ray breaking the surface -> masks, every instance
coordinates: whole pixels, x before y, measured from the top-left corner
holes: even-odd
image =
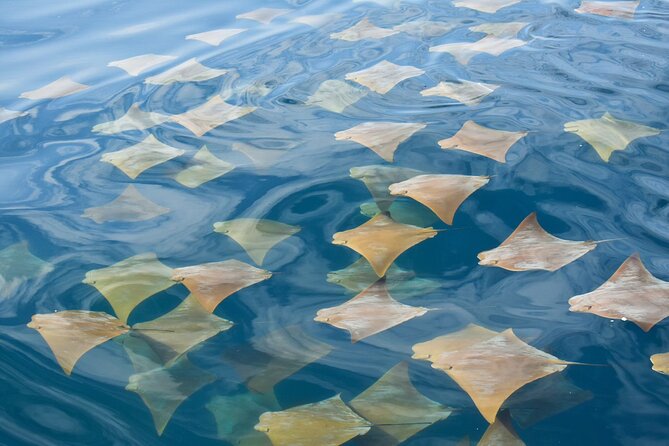
[[[650,357],[652,365],[652,370],[662,374],[669,375],[669,353],[663,353],[659,354],[655,354]]]
[[[330,35],[331,39],[350,41],[371,40],[382,39],[399,33],[399,31],[391,29],[382,28],[375,25],[365,18],[353,26],[345,30]]]
[[[396,197],[390,194],[388,188],[391,184],[401,182],[424,173],[418,170],[402,167],[398,167],[382,165],[370,165],[364,166],[354,167],[350,169],[350,177],[363,182],[373,197],[381,212],[388,212],[391,204],[395,201]]]
[[[335,133],[335,139],[338,141],[354,141],[372,150],[385,160],[389,162],[393,162],[395,152],[399,146],[401,144],[410,138],[417,132],[426,127],[426,124],[420,123],[375,122],[365,122],[347,130]]]
[[[386,94],[391,90],[399,83],[407,79],[425,74],[424,70],[411,66],[401,66],[384,60],[370,68],[355,72],[350,73],[345,76],[345,79],[356,82],[380,94]]]
[[[144,72],[148,71],[165,64],[176,59],[176,56],[168,55],[146,54],[120,60],[109,62],[107,66],[121,69],[131,76],[137,76]]]
[[[48,99],[54,99],[74,94],[90,88],[89,86],[76,82],[66,75],[40,88],[34,90],[21,93],[19,97],[25,99],[35,100]]]
[[[171,120],[180,124],[197,136],[200,137],[212,130],[228,122],[242,117],[256,110],[256,107],[238,106],[227,103],[222,97],[215,95],[205,103],[188,111],[181,114],[172,116]]]
[[[235,166],[213,155],[206,146],[203,146],[193,157],[186,168],[175,176],[175,180],[186,187],[192,188],[196,188],[206,183],[222,176],[233,170]]]
[[[139,143],[125,149],[114,152],[102,154],[101,161],[114,165],[132,179],[136,179],[140,174],[146,170],[175,158],[184,154],[185,150],[175,148],[163,143],[152,135],[150,135]]]
[[[100,123],[94,126],[92,131],[96,133],[109,134],[113,134],[131,131],[138,131],[147,129],[167,122],[171,118],[167,115],[153,112],[148,112],[141,110],[138,104],[133,104],[124,115],[117,119],[111,121]]]
[[[501,163],[505,163],[507,153],[513,145],[529,133],[525,131],[505,131],[488,128],[480,125],[469,119],[455,135],[449,138],[439,141],[439,144],[442,149],[454,149],[466,151],[487,157]]]
[[[214,223],[214,230],[231,238],[241,246],[256,264],[262,265],[267,254],[274,246],[286,239],[299,232],[302,228],[271,220],[246,218],[240,218],[238,219]]]
[[[268,8],[260,8],[246,13],[240,14],[235,17],[238,19],[245,19],[255,21],[263,24],[267,24],[271,23],[275,19],[292,11],[290,9]]]
[[[230,71],[226,69],[215,69],[203,65],[194,58],[192,58],[159,74],[148,77],[143,82],[147,84],[164,85],[168,85],[179,82],[198,82],[213,79],[227,74]]]
[[[314,94],[310,96],[306,102],[307,105],[316,105],[335,113],[342,113],[348,107],[356,103],[368,94],[367,91],[340,80],[327,80],[322,83]]]
[[[469,106],[476,105],[482,101],[488,95],[501,86],[497,85],[461,80],[457,82],[448,82],[442,81],[437,86],[421,91],[421,96],[444,96]]]
[[[522,0],[457,0],[453,2],[454,6],[458,7],[462,7],[472,9],[483,12],[490,13],[494,13],[503,8],[519,3]]]
[[[82,215],[90,219],[99,224],[111,221],[122,222],[140,222],[153,219],[170,212],[170,209],[157,204],[142,195],[135,186],[129,185],[116,199],[102,206],[87,208]]]
[[[219,46],[222,42],[243,32],[247,29],[235,28],[224,28],[193,34],[188,35],[184,38],[187,40],[194,40],[206,43],[212,46]]]
[[[581,3],[579,8],[575,9],[576,12],[583,14],[592,14],[625,19],[629,19],[633,18],[636,10],[639,5],[640,1],[592,1],[584,0]]]
[[[245,392],[228,396],[217,395],[208,402],[205,407],[214,417],[216,423],[218,438],[235,445],[244,446],[273,446],[266,434],[254,430],[254,426],[262,414],[269,411],[280,411],[280,406],[273,392],[265,394],[250,392]]]

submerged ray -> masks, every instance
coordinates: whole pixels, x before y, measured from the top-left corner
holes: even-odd
[[[550,234],[543,229],[538,222],[536,213],[534,212],[525,218],[512,234],[498,247],[478,254],[479,264],[485,266],[494,266],[506,269],[510,271],[519,271],[538,270],[555,271],[576,260],[596,248],[598,242],[590,241],[576,241],[561,239]]]
[[[133,370],[137,373],[147,372],[164,366],[164,362],[160,356],[146,338],[142,336],[140,331],[134,331],[130,330],[130,332],[115,338],[114,341],[121,345],[125,351],[131,363]]]
[[[163,143],[152,135],[150,135],[139,143],[125,149],[114,152],[102,154],[101,161],[114,165],[132,179],[136,179],[141,173],[150,168],[168,161],[184,154],[185,150],[175,148]]]
[[[411,35],[421,37],[426,37],[428,38],[441,36],[455,29],[459,25],[456,23],[441,22],[422,20],[417,20],[415,21],[405,22],[392,28],[393,30],[402,32]]]
[[[286,154],[286,150],[268,149],[261,148],[243,143],[234,143],[231,148],[235,151],[242,153],[248,158],[249,158],[255,167],[259,169],[267,169],[275,165],[281,157],[282,157]]]
[[[526,22],[503,22],[501,23],[485,23],[478,25],[469,27],[470,31],[485,33],[486,36],[495,37],[502,39],[514,38],[524,28],[530,24]]]
[[[47,343],[65,373],[70,376],[77,361],[87,352],[97,346],[115,337],[128,332],[129,328],[118,319],[105,313],[79,310],[67,311],[33,315],[31,321],[27,326],[38,331]]]
[[[387,214],[396,222],[415,226],[424,227],[430,226],[440,220],[431,210],[419,203],[414,201],[394,201],[387,210]],[[367,202],[360,205],[360,210],[362,214],[370,218],[382,213],[378,206],[375,202]]]
[[[592,14],[620,18],[629,19],[633,18],[637,7],[639,6],[640,1],[592,1],[584,0],[575,11],[584,14]]]
[[[121,60],[113,61],[107,64],[108,67],[115,67],[123,70],[131,76],[137,76],[142,73],[157,67],[178,58],[176,56],[168,55],[145,54],[143,55],[136,56]]]
[[[391,184],[401,182],[421,174],[422,172],[414,169],[382,165],[370,165],[366,166],[354,167],[350,169],[350,176],[355,179],[362,181],[370,192],[381,212],[388,212],[391,205],[395,200],[396,197],[390,194],[388,188]]]
[[[240,218],[238,219],[214,223],[214,230],[219,233],[227,235],[240,245],[247,253],[252,260],[258,265],[262,264],[268,252],[277,244],[300,231],[300,227],[294,226],[271,220],[246,218]]]
[[[292,9],[266,8],[261,8],[242,14],[236,16],[237,19],[243,19],[252,20],[264,24],[269,24],[276,18],[289,13]]]
[[[0,298],[4,297],[23,281],[39,277],[47,274],[54,269],[52,264],[37,257],[30,252],[27,242],[19,242],[0,250]]]
[[[456,0],[453,4],[457,7],[462,7],[472,9],[483,12],[490,13],[494,13],[501,9],[515,4],[520,2],[522,0]]]
[[[469,119],[455,135],[449,138],[439,141],[439,144],[442,149],[456,149],[466,151],[484,156],[502,163],[506,163],[506,154],[513,145],[529,133],[525,131],[518,131],[514,132],[498,130],[485,127],[478,124]]]
[[[568,122],[563,126],[566,132],[574,133],[578,135],[594,148],[603,161],[608,162],[614,151],[623,150],[635,139],[650,136],[658,135],[661,130],[627,121],[617,119],[607,112],[601,118],[581,120]]]
[[[159,74],[146,78],[143,82],[148,84],[165,85],[180,82],[196,82],[209,80],[226,74],[230,71],[226,69],[215,69],[203,65],[194,58],[192,58]]]
[[[168,115],[152,112],[146,112],[140,109],[138,104],[133,104],[123,116],[115,120],[97,124],[93,127],[92,131],[96,133],[109,134],[119,133],[136,130],[144,130],[162,124],[170,119]]]
[[[227,103],[222,97],[215,95],[205,103],[188,111],[181,114],[172,116],[171,120],[180,124],[197,136],[200,137],[212,130],[228,122],[242,117],[256,110],[256,107],[238,106]]]
[[[662,374],[669,375],[669,353],[663,353],[659,354],[655,354],[650,357],[652,365],[652,370]]]
[[[91,219],[95,222],[99,224],[111,221],[126,222],[138,222],[150,220],[165,214],[171,211],[169,208],[163,207],[153,202],[141,194],[133,185],[129,185],[116,199],[102,206],[89,208],[85,209],[83,216]]]
[[[457,83],[453,82],[440,82],[437,86],[421,91],[421,96],[442,96],[450,98],[454,100],[470,106],[480,103],[484,98],[497,89],[500,85],[489,84],[459,80]]]
[[[151,296],[169,288],[175,284],[171,279],[173,270],[161,263],[153,253],[144,253],[129,258],[108,267],[92,270],[86,273],[83,283],[93,286],[101,293],[110,304],[119,319],[126,322],[133,309],[140,303]]]
[[[30,113],[26,111],[19,111],[11,110],[0,107],[0,124],[1,124],[7,121],[11,120],[28,115]]]
[[[520,438],[514,428],[511,420],[507,412],[502,412],[497,418],[488,428],[485,432],[477,446],[525,446],[525,444]]]
[[[367,259],[378,276],[383,277],[388,269],[397,258],[404,252],[415,245],[429,238],[433,237],[438,233],[432,228],[422,228],[395,222],[389,217],[383,214],[379,214],[357,228],[333,234],[333,244],[346,246],[360,254]]]
[[[175,180],[186,187],[192,188],[196,188],[205,183],[220,177],[233,170],[235,166],[213,155],[205,145],[194,155],[188,166],[182,171],[175,175]]]
[[[273,392],[265,394],[246,392],[229,396],[215,396],[205,406],[208,411],[212,413],[216,422],[218,438],[235,445],[244,446],[271,446],[272,444],[266,435],[255,430],[254,426],[261,415],[268,411],[280,411],[280,406]]]
[[[90,88],[90,86],[76,82],[67,76],[63,76],[55,81],[37,89],[21,93],[19,97],[21,98],[33,100],[50,99],[54,99],[70,95]]]
[[[335,133],[335,137],[337,141],[354,141],[372,150],[385,160],[392,163],[394,159],[394,154],[400,144],[412,137],[415,133],[426,127],[426,124],[420,123],[375,122],[365,122],[347,130]]]
[[[629,320],[633,322],[646,332],[669,315],[669,283],[654,277],[644,266],[638,254],[634,254],[628,258],[606,282],[594,291],[584,294],[575,296],[569,299],[570,311],[592,313],[605,318],[614,319]]]
[[[489,177],[442,174],[428,174],[417,176],[402,182],[389,185],[389,191],[393,195],[410,197],[429,208],[444,222],[451,225],[457,210],[464,201],[475,192],[489,182]]]
[[[317,105],[327,110],[337,113],[342,113],[348,107],[354,104],[367,95],[367,91],[353,86],[346,82],[338,80],[327,80],[322,83],[314,94],[307,99],[306,105]]]
[[[340,32],[330,34],[330,38],[333,39],[349,41],[356,41],[368,39],[381,39],[400,33],[396,30],[378,27],[370,22],[366,17],[353,26]]]
[[[315,28],[319,28],[330,24],[336,21],[341,18],[341,14],[337,13],[323,13],[325,14],[310,15],[306,15],[295,18],[290,22],[306,25]]]
[[[213,46],[218,46],[224,41],[234,36],[246,31],[246,29],[234,28],[224,28],[193,34],[188,35],[184,38],[187,40],[194,40],[203,42]]]
[[[356,414],[337,395],[321,402],[308,404],[277,412],[267,412],[261,415],[255,429],[266,434],[274,446],[338,446],[357,436],[365,434],[370,429],[369,422]]]
[[[461,65],[467,65],[473,57],[483,53],[497,56],[511,49],[525,45],[527,42],[519,39],[509,38],[499,38],[492,36],[487,36],[475,42],[461,42],[449,43],[431,47],[429,49],[430,52],[445,52],[450,53]]]
[[[356,82],[380,94],[385,94],[395,87],[399,83],[407,79],[425,74],[424,70],[411,66],[401,66],[384,60],[370,68],[355,72],[349,73],[344,78]]]

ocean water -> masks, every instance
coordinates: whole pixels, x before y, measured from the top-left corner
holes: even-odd
[[[470,398],[447,374],[411,357],[413,345],[476,324],[498,332],[511,328],[520,339],[563,360],[596,366],[569,366],[559,375],[574,387],[559,400],[543,387],[525,389],[536,401],[518,407],[538,413],[567,402],[569,407],[529,425],[513,420],[517,435],[528,445],[663,445],[669,436],[669,377],[651,370],[650,355],[669,351],[669,322],[663,321],[646,333],[633,323],[569,311],[568,298],[596,289],[635,251],[653,276],[669,281],[669,4],[662,0],[642,0],[631,19],[578,13],[579,1],[522,1],[489,14],[442,0],[382,2],[309,0],[223,2],[219,1],[0,0],[0,108],[23,113],[0,121],[0,250],[22,242],[37,259],[23,265],[18,255],[0,256],[0,445],[225,445],[208,405],[217,398],[264,398],[273,391],[253,392],[238,365],[245,353],[290,326],[284,337],[298,344],[306,338],[328,346],[326,353],[277,381],[275,411],[317,402],[338,394],[348,403],[401,361],[407,363],[412,384],[425,396],[454,410],[448,418],[425,427],[402,445],[456,445],[467,435],[475,444],[489,426]],[[257,266],[237,242],[212,230],[215,222],[258,217],[302,228],[270,250],[261,267],[274,275],[225,299],[213,313],[235,324],[188,352],[187,360],[209,378],[179,405],[160,436],[148,408],[137,393],[125,390],[131,375],[138,372],[120,342],[108,341],[84,354],[68,377],[39,333],[27,326],[33,315],[72,309],[115,313],[98,289],[82,282],[86,273],[143,253],[153,253],[170,268],[235,259]],[[363,183],[349,176],[352,167],[389,163],[361,144],[335,140],[335,133],[369,121],[418,122],[427,125],[398,147],[392,165],[430,173],[491,176],[489,182],[459,206],[452,226],[432,217],[439,234],[402,253],[395,264],[432,284],[404,297],[402,303],[431,309],[426,314],[352,344],[349,332],[312,319],[320,309],[341,305],[356,294],[327,280],[329,272],[343,269],[361,257],[351,250],[331,243],[333,234],[359,226],[369,219],[359,208],[373,199]],[[477,253],[496,247],[533,211],[550,234],[569,240],[612,240],[557,271],[512,271],[478,265]],[[93,132],[94,126],[121,117],[135,103],[143,110],[173,116],[191,110],[219,93],[231,105],[255,107],[254,112],[216,127],[200,137],[172,120],[144,129],[105,134]],[[566,122],[599,118],[607,111],[617,118],[661,130],[655,135],[636,139],[605,162],[587,141],[563,129]],[[525,43],[498,55],[479,54],[463,65],[450,54],[428,51],[431,46],[480,39],[469,27],[504,22],[527,22],[516,37]],[[439,149],[438,141],[452,136],[469,120],[493,129],[529,132],[508,151],[505,164],[467,151]],[[150,135],[184,153],[131,178],[100,157],[141,142]],[[95,222],[83,213],[113,201],[130,185],[168,212],[145,221]],[[330,38],[366,18],[383,29],[423,20],[453,24],[453,30],[436,36],[402,32],[380,39],[349,41]],[[345,78],[347,74],[371,67],[384,60],[424,70],[381,95]],[[204,144],[215,156],[234,165],[234,170],[196,188],[185,187],[173,179]],[[309,103],[308,98],[327,80],[342,80],[368,94],[339,113]],[[441,96],[423,96],[419,93],[442,82],[461,80],[500,85],[477,104],[466,104]],[[189,291],[177,284],[146,299],[131,313],[128,324],[151,321],[175,308]],[[209,68],[230,70],[209,80],[153,85],[143,81],[193,57]],[[59,98],[33,99],[19,97],[65,76],[89,88]],[[164,64],[134,76],[108,63],[143,54],[175,56]],[[240,415],[234,403],[218,415],[244,425],[226,440],[238,443],[258,420]],[[185,36],[222,28],[246,29],[215,46]],[[289,10],[267,24],[235,17],[264,6]],[[265,355],[292,359],[293,350],[279,341]],[[316,27],[294,22],[299,17],[332,13]],[[261,150],[254,158],[233,148],[242,142]],[[394,444],[361,436],[345,444]],[[408,213],[430,213],[415,203]],[[261,444],[262,435],[241,444]]]

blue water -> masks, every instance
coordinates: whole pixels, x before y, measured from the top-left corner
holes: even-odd
[[[225,360],[226,352],[239,349],[279,327],[297,325],[310,336],[332,346],[332,352],[279,383],[274,390],[282,409],[315,402],[339,393],[348,402],[400,361],[409,361],[412,382],[425,395],[458,411],[407,440],[405,445],[455,445],[465,434],[476,442],[488,426],[467,395],[444,373],[411,358],[411,346],[474,323],[499,331],[509,328],[528,343],[565,360],[606,365],[602,367],[569,367],[563,376],[592,395],[590,400],[517,432],[527,445],[662,445],[669,436],[669,378],[651,370],[649,356],[669,350],[669,322],[662,322],[646,334],[633,324],[568,311],[567,298],[596,289],[632,252],[639,252],[647,268],[657,277],[669,281],[669,132],[636,140],[605,164],[582,138],[563,131],[564,122],[598,117],[607,111],[619,118],[666,130],[669,113],[669,5],[663,0],[642,0],[634,19],[624,20],[576,13],[577,1],[525,1],[490,14],[453,6],[449,1],[400,1],[396,7],[341,1],[91,1],[0,0],[0,107],[28,113],[0,124],[0,249],[25,240],[34,255],[54,266],[46,275],[25,281],[0,300],[0,445],[222,445],[207,403],[215,396],[246,392],[241,379]],[[85,273],[145,252],[153,252],[172,268],[234,258],[252,262],[233,240],[213,232],[212,223],[241,217],[266,218],[302,227],[301,232],[272,249],[262,267],[276,273],[270,280],[241,291],[218,306],[216,314],[234,322],[236,327],[209,340],[189,355],[190,361],[218,378],[184,401],[161,436],[157,435],[149,412],[137,394],[124,390],[133,368],[119,344],[110,341],[84,355],[68,378],[39,334],[25,326],[33,314],[73,309],[113,312],[97,289],[81,283]],[[468,199],[458,211],[452,228],[402,254],[396,264],[440,285],[438,289],[404,302],[436,310],[352,345],[347,332],[312,320],[319,309],[339,305],[352,296],[326,280],[327,272],[344,268],[359,258],[353,251],[330,243],[333,234],[366,222],[358,206],[372,199],[363,184],[349,177],[350,167],[384,163],[371,151],[359,145],[335,142],[333,133],[370,120],[428,123],[427,127],[397,149],[394,164],[429,172],[492,176],[489,184]],[[547,231],[569,240],[616,239],[556,272],[511,272],[477,265],[477,253],[497,246],[533,210]],[[232,92],[228,103],[257,106],[257,111],[219,127],[199,138],[175,123],[113,135],[93,134],[92,126],[120,117],[132,104],[168,115],[185,112],[225,88]],[[405,80],[384,96],[372,92],[340,115],[304,103],[323,81],[373,66],[384,59],[425,69],[424,75]],[[107,63],[146,53],[178,56],[174,63],[195,57],[209,67],[234,69],[237,73],[202,82],[154,86],[141,83],[146,74],[133,77]],[[479,55],[464,67],[447,54],[427,52],[431,45],[475,39],[466,28],[483,22],[530,22],[519,36],[529,43],[498,56]],[[492,128],[531,132],[511,149],[506,165],[464,151],[440,151],[436,141],[451,136],[469,119]],[[130,183],[170,213],[147,222],[98,224],[82,216],[83,210],[115,199]],[[149,133],[187,154],[144,172],[134,181],[99,157],[143,140]],[[402,33],[384,39],[347,42],[328,38],[366,17],[383,28],[419,19],[458,22],[458,28],[442,37],[419,38]],[[233,171],[192,191],[170,179],[204,143],[218,157],[237,165]],[[442,81],[459,79],[502,85],[478,105],[467,106],[442,97],[422,97],[419,92]],[[133,312],[129,323],[150,320],[174,308],[189,292],[179,284],[147,300]],[[33,101],[17,97],[66,75],[92,88],[60,99]],[[230,146],[238,141],[284,152],[276,162],[261,170]],[[250,28],[216,47],[183,38],[187,35],[219,28]],[[261,6],[293,9],[268,25],[234,18]],[[289,22],[297,16],[336,12],[342,17],[318,29]],[[248,85],[263,86],[269,93],[260,95]]]

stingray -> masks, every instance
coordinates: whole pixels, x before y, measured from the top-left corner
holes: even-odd
[[[177,58],[176,56],[168,55],[146,54],[111,62],[106,66],[119,68],[123,70],[131,76],[137,76],[142,73],[162,65]]]
[[[344,78],[358,83],[381,95],[387,93],[391,90],[399,83],[407,79],[425,74],[424,70],[411,66],[401,66],[384,60],[370,68],[347,74]]]
[[[518,141],[528,134],[526,131],[518,131],[514,132],[498,130],[485,127],[478,124],[469,119],[455,135],[449,138],[439,141],[439,144],[442,149],[455,149],[462,150],[484,156],[502,163],[506,163],[506,155],[510,148]]]
[[[272,274],[268,271],[257,268],[237,260],[232,259],[227,261],[208,263],[175,269],[171,279],[183,283],[206,311],[212,313],[220,303],[235,292],[270,278]]]
[[[344,245],[357,252],[367,259],[378,276],[383,277],[388,269],[397,258],[404,252],[415,245],[429,238],[433,237],[438,233],[432,228],[422,228],[395,222],[389,217],[383,214],[379,214],[357,228],[333,234],[333,244]]]
[[[401,362],[388,371],[375,383],[349,402],[349,406],[357,413],[389,435],[399,444],[434,423],[447,418],[451,414],[451,410],[424,396],[415,388],[410,379],[408,366],[405,362]]]
[[[259,169],[267,169],[275,165],[280,158],[284,156],[286,152],[285,150],[271,149],[265,149],[243,143],[234,143],[231,148],[235,151],[242,153],[248,158],[249,158],[255,167]]]
[[[112,134],[136,130],[144,130],[162,124],[170,119],[168,115],[152,112],[146,112],[140,109],[138,104],[133,104],[123,116],[115,120],[101,123],[94,126],[92,131],[96,133],[108,134]]]
[[[196,188],[205,183],[220,177],[233,170],[235,166],[213,155],[206,146],[203,146],[193,157],[186,168],[175,176],[175,180],[186,187],[192,188]]]
[[[213,416],[216,422],[218,438],[234,445],[247,446],[271,446],[272,444],[265,434],[253,429],[260,415],[268,411],[280,411],[280,406],[273,392],[262,394],[246,392],[229,396],[215,396],[206,404],[206,408]]]
[[[483,12],[490,13],[494,13],[501,9],[515,4],[520,2],[522,0],[458,0],[453,3],[455,7],[463,7]]]
[[[90,88],[89,86],[76,82],[67,76],[63,76],[55,81],[37,89],[21,93],[19,97],[21,98],[33,100],[52,99],[58,98],[70,95]]]
[[[99,224],[111,221],[124,222],[140,222],[153,219],[170,212],[169,208],[163,207],[153,202],[145,197],[131,184],[114,200],[102,206],[89,208],[85,209],[83,216],[91,219],[95,222]]]
[[[256,110],[256,107],[249,107],[232,105],[224,101],[222,97],[215,95],[205,103],[186,112],[171,117],[171,120],[177,122],[197,136],[200,137],[207,133],[213,129],[233,120],[240,118]]]
[[[372,150],[385,160],[392,163],[394,159],[394,154],[399,145],[411,137],[417,132],[426,127],[426,124],[420,123],[375,122],[365,122],[347,130],[335,133],[335,137],[337,141],[354,141]]]
[[[512,422],[507,412],[502,412],[492,424],[487,428],[477,446],[525,446],[525,444],[519,437],[512,424]]]
[[[11,120],[28,115],[30,113],[26,111],[16,111],[7,109],[0,107],[0,124],[1,124],[7,121]]]
[[[142,373],[131,375],[126,389],[136,393],[140,396],[152,415],[157,433],[161,435],[174,413],[181,404],[193,394],[205,386],[215,381],[215,376],[202,370],[191,363],[185,355],[167,367],[158,368]]]
[[[395,222],[422,227],[426,227],[431,225],[440,220],[431,210],[420,204],[414,201],[395,201],[389,207],[387,213]],[[376,202],[367,202],[360,205],[360,210],[362,214],[370,218],[382,213]]]
[[[389,294],[384,280],[380,280],[350,300],[338,306],[319,310],[314,320],[332,325],[338,328],[347,330],[351,335],[352,342],[357,342],[363,339],[396,326],[414,318],[424,315],[428,310],[427,308],[410,306],[399,303]]]
[[[153,252],[136,255],[108,267],[92,270],[86,273],[83,283],[94,286],[109,302],[117,316],[125,323],[133,309],[140,303],[151,296],[169,288],[175,284],[171,279],[173,270],[161,263]]]
[[[261,8],[254,10],[247,13],[237,15],[236,18],[239,19],[245,19],[255,21],[264,24],[269,24],[276,18],[289,13],[292,9],[265,8]]]
[[[516,37],[519,32],[529,24],[525,22],[504,22],[500,23],[485,23],[467,28],[474,32],[484,33],[488,36],[492,37],[496,37],[500,39],[506,39]]]
[[[209,80],[227,74],[230,70],[222,69],[215,69],[203,65],[194,58],[192,58],[159,74],[146,78],[143,82],[148,84],[165,85],[180,82],[196,82]]]
[[[538,222],[536,213],[534,212],[525,218],[513,233],[499,246],[492,250],[484,251],[478,254],[479,264],[485,266],[494,266],[513,271],[544,270],[553,272],[576,260],[596,248],[598,242],[592,241],[574,241],[557,238],[544,230]]]
[[[459,42],[444,44],[428,48],[430,52],[445,52],[450,53],[461,65],[467,65],[474,56],[484,53],[497,56],[511,49],[525,45],[527,42],[519,39],[505,38],[504,39],[491,36],[487,36],[475,42]]]
[[[276,221],[262,219],[242,218],[233,220],[214,223],[214,230],[219,233],[227,235],[240,245],[257,265],[262,265],[267,254],[275,245],[295,234],[301,230],[300,227],[289,225]]]
[[[335,13],[324,13],[326,14],[311,15],[307,15],[296,18],[292,20],[293,23],[297,23],[309,26],[315,28],[320,28],[328,25],[336,21],[341,18],[341,14]]]
[[[421,96],[444,96],[470,106],[478,104],[488,95],[497,89],[499,85],[472,82],[461,79],[458,83],[448,82],[440,82],[437,86],[421,91]]]
[[[47,274],[53,270],[53,265],[37,257],[30,252],[26,242],[19,242],[0,250],[0,297],[6,295],[8,291],[12,289],[23,281],[43,276]]]
[[[669,375],[669,353],[663,353],[659,354],[655,354],[650,357],[652,365],[652,370],[662,374]]]
[[[433,368],[443,370],[469,395],[483,416],[489,423],[493,423],[499,410],[506,400],[516,391],[531,382],[563,370],[570,364],[525,343],[515,336],[511,328],[499,333],[471,325],[460,331],[449,335],[439,337],[427,342],[415,345],[413,358],[430,360]]]
[[[568,122],[564,126],[564,130],[568,132],[575,133],[583,139],[594,148],[603,161],[608,162],[613,152],[619,150],[624,150],[634,139],[650,136],[658,135],[661,130],[627,121],[617,119],[607,112],[601,118],[595,119],[590,119]]]
[[[357,436],[366,434],[370,428],[369,422],[355,413],[337,395],[321,402],[308,404],[277,412],[267,412],[261,415],[255,429],[266,434],[274,446],[338,446]]]
[[[114,165],[132,179],[136,179],[141,173],[150,168],[168,161],[185,153],[183,149],[178,149],[163,143],[157,139],[152,135],[150,135],[139,143],[125,149],[114,152],[102,154],[101,161]]]
[[[370,192],[381,212],[388,212],[391,205],[395,200],[396,197],[390,194],[388,188],[391,184],[403,181],[423,173],[417,170],[408,168],[380,165],[370,165],[366,166],[354,167],[350,169],[350,176],[355,179],[362,181]]]
[[[105,313],[79,310],[71,310],[52,313],[33,315],[31,321],[27,326],[36,330],[40,333],[49,346],[66,375],[70,375],[77,361],[87,352],[97,346],[115,337],[128,332],[129,328],[118,319]]]
[[[187,35],[185,38],[187,40],[194,40],[203,42],[213,46],[218,46],[224,41],[234,36],[246,31],[246,29],[227,29],[218,29],[205,32]]]
[[[314,94],[307,99],[306,105],[317,105],[327,110],[337,113],[342,113],[348,107],[354,104],[367,95],[367,91],[353,86],[348,83],[338,80],[327,80],[322,83]]]
[[[456,211],[469,196],[488,183],[490,177],[441,174],[428,174],[417,176],[399,183],[389,185],[389,191],[393,195],[410,197],[429,208],[445,223],[452,225]]]
[[[579,8],[578,7],[575,11],[579,13],[590,14],[620,18],[629,19],[633,18],[637,7],[639,6],[640,1],[593,1],[583,0]]]
[[[628,258],[606,282],[594,291],[569,298],[570,311],[592,313],[610,319],[630,320],[640,327],[643,331],[648,332],[653,326],[669,316],[669,283],[656,278],[646,269],[638,255],[634,254]]]
[[[393,30],[402,32],[414,36],[431,38],[441,36],[448,33],[457,27],[457,24],[453,23],[441,22],[422,20],[417,20],[400,24],[393,27]]]
[[[356,41],[368,39],[381,39],[400,33],[396,30],[378,27],[373,24],[366,18],[357,23],[357,24],[343,31],[330,34],[330,39],[335,39],[349,41]]]

